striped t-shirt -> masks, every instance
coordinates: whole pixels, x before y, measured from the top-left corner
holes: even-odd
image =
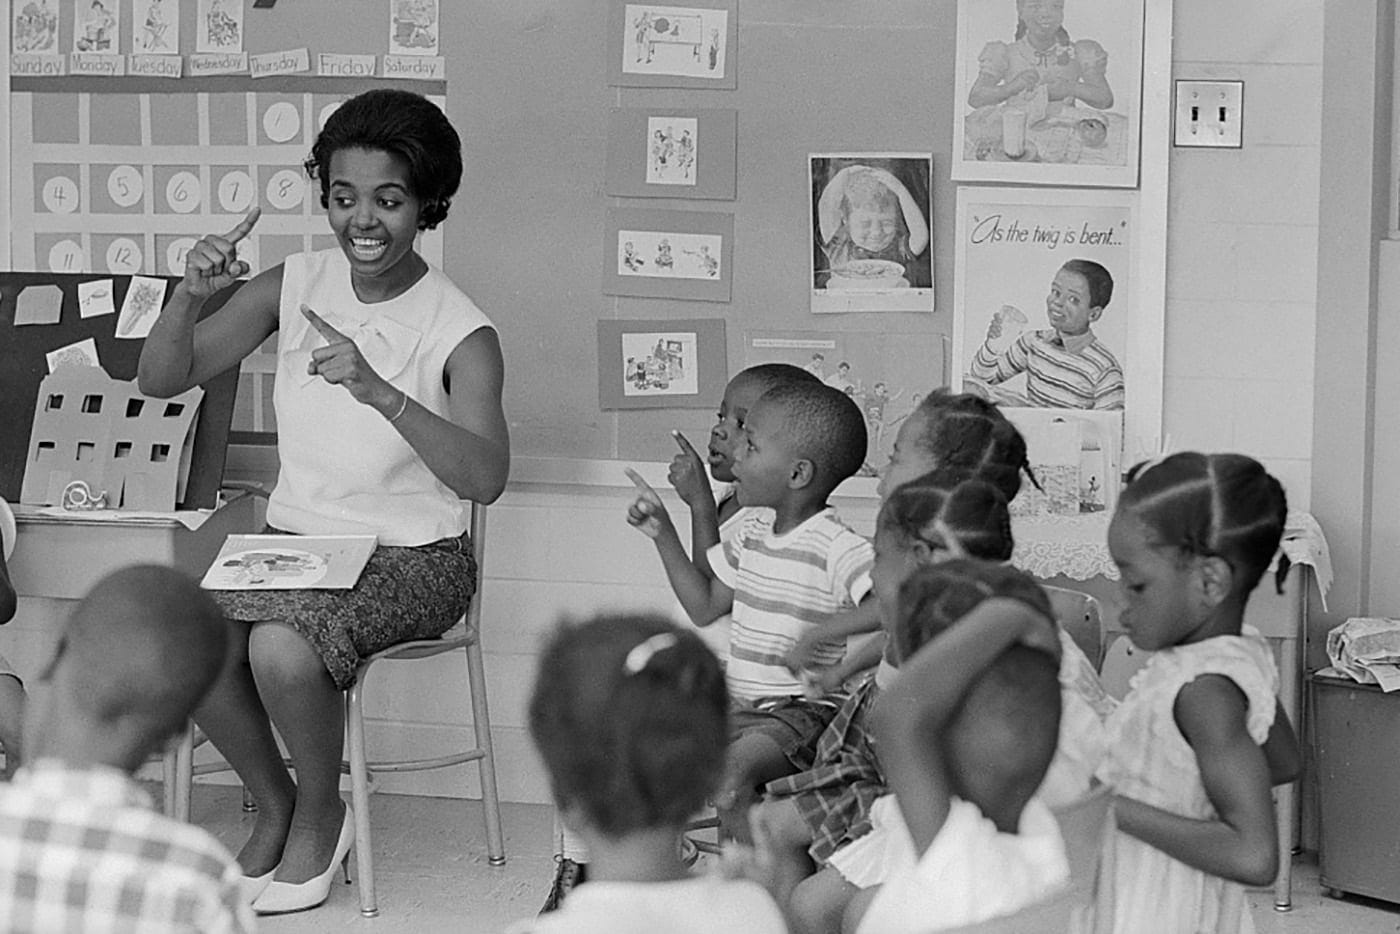
[[[1022,371],[1026,373],[1026,395],[1032,405],[1050,407],[1107,410],[1124,408],[1124,379],[1121,367],[1115,356],[1092,332],[1063,339],[1052,329],[1023,332],[1007,350],[999,354],[984,342],[977,352],[969,368],[969,375],[993,384],[1011,379]]]
[[[731,695],[738,700],[753,700],[761,697],[802,695],[803,685],[785,665],[784,658],[807,629],[822,622],[835,613],[853,607],[866,592],[873,558],[872,544],[839,521],[834,509],[828,507],[782,535],[773,533],[774,513],[768,509],[746,519],[738,534],[710,549],[709,562],[719,580],[734,591],[727,680]],[[837,664],[844,654],[844,639],[824,642],[816,652],[817,665]]]

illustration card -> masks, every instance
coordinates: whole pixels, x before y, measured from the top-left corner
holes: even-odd
[[[726,213],[610,209],[605,223],[603,289],[606,294],[728,302],[732,291],[733,215]]]
[[[712,406],[717,393],[722,396],[727,374],[723,319],[663,320],[634,321],[600,320],[598,324],[600,408],[605,410],[633,408],[691,408]]]
[[[608,193],[615,196],[734,200],[736,191],[736,146],[737,110],[654,108],[614,109],[609,115],[606,184]]]
[[[611,0],[609,27],[609,84],[617,86],[715,88],[734,89],[736,85],[737,0],[699,0],[683,5],[628,2],[624,0]]]
[[[228,537],[201,582],[203,589],[223,590],[347,589],[354,586],[377,544],[375,535],[306,536],[233,534]]]

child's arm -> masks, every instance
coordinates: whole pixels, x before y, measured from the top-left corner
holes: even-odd
[[[881,633],[848,651],[840,663],[823,668],[809,669],[814,679],[814,683],[824,695],[833,692],[853,676],[877,666],[880,662],[885,650],[887,638]]]
[[[732,609],[733,591],[720,580],[707,578],[693,565],[686,554],[668,514],[659,496],[642,477],[630,468],[625,472],[639,490],[638,497],[628,509],[628,522],[654,540],[670,585],[690,618],[698,627],[708,625]]]
[[[872,597],[868,597],[850,610],[835,613],[817,625],[809,627],[798,639],[788,654],[786,663],[790,669],[796,671],[812,667],[814,651],[819,643],[879,630],[881,624],[877,602]]]
[[[1246,725],[1247,699],[1236,684],[1223,676],[1205,675],[1182,687],[1173,706],[1177,726],[1195,754],[1204,788],[1219,817],[1213,820],[1190,819],[1131,799],[1118,798],[1114,807],[1120,829],[1196,869],[1248,885],[1264,885],[1273,881],[1279,864],[1276,820],[1271,801],[1269,771],[1264,752],[1251,738]]]
[[[956,708],[969,686],[1002,651],[1019,642],[1040,649],[1057,658],[1060,647],[1053,622],[1020,600],[990,597],[902,664],[900,676],[875,705],[871,719],[882,765],[899,802],[901,814],[920,855],[928,849],[949,813],[951,789],[934,738]]]
[[[709,580],[715,576],[709,565],[707,554],[710,548],[719,543],[719,526],[718,509],[709,485],[703,460],[681,432],[673,430],[672,435],[680,450],[672,459],[668,473],[668,479],[691,513],[692,563]]]

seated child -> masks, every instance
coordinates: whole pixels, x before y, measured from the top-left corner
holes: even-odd
[[[1060,711],[1057,656],[1060,644],[1043,590],[1028,576],[1005,565],[968,561],[952,561],[916,571],[900,590],[901,611],[911,619],[910,635],[922,625],[938,633],[912,656],[902,635],[897,648],[902,661],[900,677],[874,714],[873,727],[894,795],[877,801],[875,817],[890,826],[889,841],[903,844],[886,854],[889,869],[883,885],[854,899],[844,921],[847,929],[866,934],[924,932],[971,924],[1012,913],[1051,895],[1068,881],[1068,867],[1057,821],[1036,795],[1055,750]]]
[[[889,462],[881,472],[877,491],[883,500],[900,485],[942,468],[960,469],[998,486],[1008,503],[1018,495],[1023,473],[1035,483],[1028,461],[1024,438],[994,403],[970,393],[955,394],[942,387],[929,394],[901,424]],[[807,671],[814,684],[831,691],[854,675],[875,667],[883,650],[883,638],[872,639],[848,653],[838,666],[822,668],[816,664],[811,651],[822,642],[880,630],[881,620],[873,603],[867,603],[846,614],[840,614],[800,638],[787,659],[792,668]]]
[[[26,762],[0,796],[0,887],[7,930],[250,932],[254,918],[240,891],[241,870],[225,848],[205,830],[155,813],[148,795],[130,775],[181,730],[222,669],[229,641],[228,625],[212,601],[189,576],[162,566],[132,566],[102,578],[76,607],[40,680],[43,687],[28,711]]]
[[[871,543],[842,524],[827,501],[834,488],[860,468],[866,447],[865,422],[857,405],[841,391],[818,384],[792,383],[768,389],[749,412],[744,447],[733,467],[740,506],[770,508],[747,518],[734,538],[713,547],[708,558],[716,577],[710,581],[690,562],[659,497],[634,471],[630,474],[640,491],[627,520],[653,538],[672,587],[692,620],[701,627],[732,611],[727,683],[737,706],[732,721],[734,739],[717,801],[723,831],[733,837],[747,838],[746,811],[759,785],[811,764],[811,745],[835,713],[837,698],[806,699],[802,683],[785,665],[785,655],[802,633],[834,613],[851,607],[866,594],[855,587],[871,567]],[[817,656],[825,665],[839,662],[845,644],[835,641],[818,648]]]
[[[674,436],[680,450],[672,459],[667,478],[691,513],[691,562],[708,578],[713,578],[708,559],[709,550],[735,533],[752,510],[739,505],[734,484],[733,467],[740,447],[744,441],[744,428],[749,411],[763,394],[775,386],[787,382],[815,384],[821,382],[807,370],[786,363],[764,363],[747,368],[736,375],[725,388],[715,425],[711,430],[706,455],[703,460],[686,438],[677,431]],[[706,639],[723,657],[727,642],[727,624],[722,628],[711,625],[723,639]],[[705,473],[706,462],[713,480],[729,485],[715,499]]]
[[[769,845],[788,851],[782,863],[793,875],[778,889],[801,930],[838,930],[843,908],[858,889],[833,869],[823,868],[836,850],[870,830],[870,804],[889,791],[869,731],[869,718],[883,691],[895,681],[896,663],[891,640],[877,670],[858,685],[818,740],[813,768],[769,782],[765,790],[769,797],[750,818],[763,821]],[[896,489],[883,504],[877,522],[871,584],[886,632],[892,635],[900,621],[896,603],[900,584],[918,567],[965,555],[1002,562],[1010,556],[1011,540],[1006,502],[996,488],[982,481],[965,479],[967,472],[945,468]]]
[[[870,806],[887,791],[884,771],[869,736],[868,717],[883,702],[878,693],[895,680],[893,641],[874,677],[855,691],[819,741],[817,761],[812,770],[772,781],[766,789],[771,798],[760,807],[772,844],[804,852],[818,871],[793,885],[792,909],[808,930],[836,930],[843,907],[859,889],[878,883],[879,873],[841,849],[871,831]],[[958,472],[944,469],[897,488],[881,509],[875,542],[874,593],[892,638],[914,638],[904,631],[897,603],[898,587],[917,568],[957,557],[1005,561],[1011,556],[1012,542],[1007,504],[996,488],[975,479],[943,487],[939,478]],[[1050,806],[1070,802],[1086,792],[1104,751],[1103,718],[1109,701],[1086,657],[1063,628],[1058,627],[1062,655],[1060,677],[1063,714],[1056,752],[1038,795]],[[918,649],[917,639],[906,650]],[[789,857],[790,866],[801,858]]]
[[[1027,404],[1035,406],[1107,410],[1124,408],[1124,381],[1122,369],[1114,354],[1097,337],[1090,326],[1101,317],[1113,294],[1113,278],[1101,264],[1085,259],[1070,259],[1056,272],[1045,300],[1050,329],[1024,331],[1005,350],[998,352],[992,344],[1002,336],[1003,311],[993,316],[986,338],[969,365],[969,376],[997,385],[1025,371]]]
[[[707,556],[710,548],[735,534],[746,517],[758,510],[740,507],[732,485],[715,498],[705,474],[706,460],[713,479],[725,484],[733,484],[733,466],[749,411],[765,391],[784,382],[820,383],[817,377],[805,369],[782,363],[766,363],[750,367],[735,375],[726,386],[719,408],[718,419],[711,431],[704,461],[681,432],[672,433],[680,449],[671,461],[668,479],[691,513],[691,562],[708,579],[713,579]],[[588,851],[582,840],[562,823],[556,827],[560,852],[555,874],[543,911],[556,910],[573,886],[587,879]],[[703,640],[724,659],[727,655],[729,619],[723,616],[701,631]]]
[[[590,853],[589,879],[576,887],[558,910],[512,927],[512,934],[574,932],[716,934],[733,931],[784,934],[781,913],[761,887],[749,881],[692,876],[678,854],[676,842],[686,822],[715,790],[721,774],[727,734],[728,698],[719,662],[694,633],[680,629],[657,616],[604,616],[558,629],[544,648],[529,706],[530,732],[549,773],[552,791],[564,820],[585,839]]]
[[[21,760],[25,692],[19,676],[4,657],[0,655],[0,745],[5,757],[4,769],[0,773],[0,781],[13,775]],[[17,611],[17,596],[9,575],[7,560],[14,547],[15,526],[12,513],[4,500],[0,498],[0,624],[10,621]]]

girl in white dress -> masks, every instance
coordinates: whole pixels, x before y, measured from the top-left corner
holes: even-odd
[[[1278,869],[1278,839],[1270,792],[1270,770],[1262,747],[1275,721],[1278,676],[1269,647],[1255,629],[1242,626],[1246,600],[1277,552],[1286,516],[1286,500],[1280,484],[1259,463],[1243,455],[1186,452],[1133,471],[1108,531],[1108,547],[1121,572],[1125,607],[1119,619],[1135,645],[1155,654],[1131,682],[1129,695],[1107,720],[1109,751],[1098,776],[1118,793],[1114,930],[1123,934],[1192,934],[1217,931],[1241,904],[1240,885],[1268,885]],[[1253,931],[1247,910],[1231,930]]]

